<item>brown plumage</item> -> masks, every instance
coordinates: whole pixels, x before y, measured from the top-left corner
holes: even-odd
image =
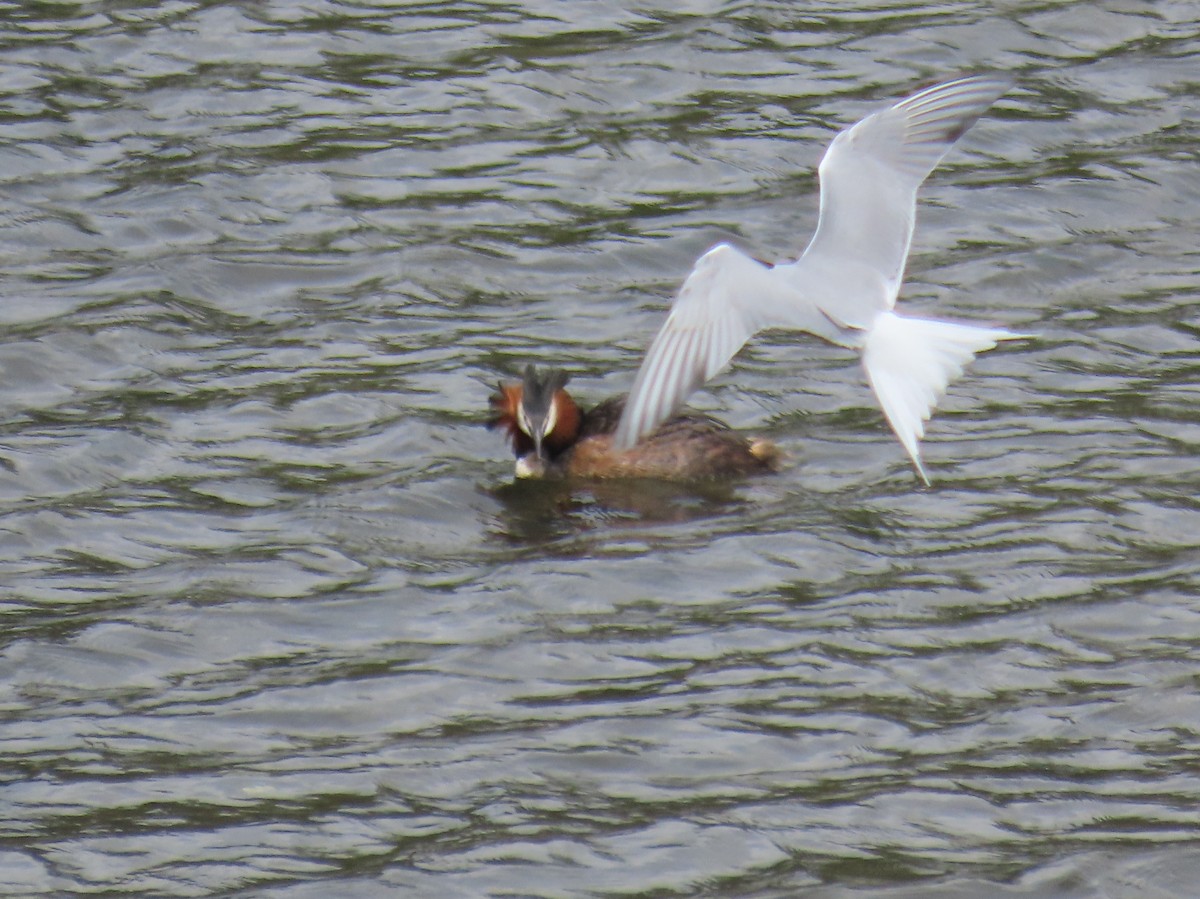
[[[679,480],[735,477],[776,470],[782,461],[782,453],[771,441],[747,439],[713,418],[694,414],[675,416],[627,451],[614,451],[611,440],[624,408],[625,397],[607,399],[585,413],[564,389],[569,377],[556,368],[540,371],[530,364],[521,383],[501,383],[489,401],[494,414],[488,424],[491,429],[504,429],[512,444],[519,477],[569,476],[584,478],[649,478]]]

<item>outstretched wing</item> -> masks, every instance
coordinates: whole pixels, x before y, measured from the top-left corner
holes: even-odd
[[[626,450],[676,412],[692,392],[726,365],[752,335],[765,327],[781,323],[778,310],[798,307],[803,300],[790,286],[770,276],[770,268],[727,244],[718,244],[699,259],[680,290],[669,317],[650,346],[636,378],[614,438],[615,447]]]
[[[866,118],[837,135],[820,163],[820,209],[817,230],[801,260],[775,268],[776,275],[793,281],[798,288],[806,288],[814,276],[837,278],[837,272],[858,271],[857,280],[863,280],[866,270],[877,276],[885,289],[863,297],[862,293],[821,290],[838,304],[826,312],[854,327],[867,327],[876,313],[893,305],[900,286],[912,238],[918,188],[963,133],[1012,85],[1008,80],[990,76],[972,76],[931,87]]]

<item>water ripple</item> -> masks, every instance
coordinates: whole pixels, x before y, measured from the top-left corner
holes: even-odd
[[[1195,657],[1200,649],[1196,379],[1195,55],[1200,34],[1192,4],[878,3],[590,3],[189,3],[12,5],[0,19],[0,252],[7,302],[0,304],[0,613],[0,737],[7,748],[0,862],[12,895],[650,895],[838,896],[1185,895],[1197,878]],[[977,69],[1011,72],[1018,81],[926,185],[903,303],[920,313],[1006,324],[1037,336],[981,358],[931,423],[925,449],[935,488],[920,490],[847,353],[784,334],[757,341],[694,404],[782,444],[793,459],[783,475],[732,485],[513,484],[501,439],[481,426],[488,391],[531,358],[569,367],[585,399],[623,391],[682,274],[718,238],[780,260],[804,245],[816,212],[815,165],[836,129],[917,84]]]

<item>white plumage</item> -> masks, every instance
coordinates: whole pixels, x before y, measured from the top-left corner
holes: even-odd
[[[893,312],[911,242],[918,187],[955,142],[1011,84],[1000,77],[965,77],[928,89],[868,117],[837,135],[820,163],[820,209],[817,230],[800,260],[771,267],[724,243],[702,255],[682,286],[667,320],[652,343],[633,385],[614,439],[617,448],[628,448],[675,413],[693,391],[719,372],[755,333],[773,327],[798,329],[861,352],[866,373],[888,421],[926,483],[918,445],[926,422],[948,385],[977,353],[995,346],[998,341],[1024,336],[1004,330],[905,317]]]

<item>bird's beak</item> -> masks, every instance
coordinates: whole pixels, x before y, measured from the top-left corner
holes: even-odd
[[[517,478],[526,479],[538,479],[546,476],[548,468],[546,461],[537,455],[531,453],[517,459],[515,467],[515,474]]]

